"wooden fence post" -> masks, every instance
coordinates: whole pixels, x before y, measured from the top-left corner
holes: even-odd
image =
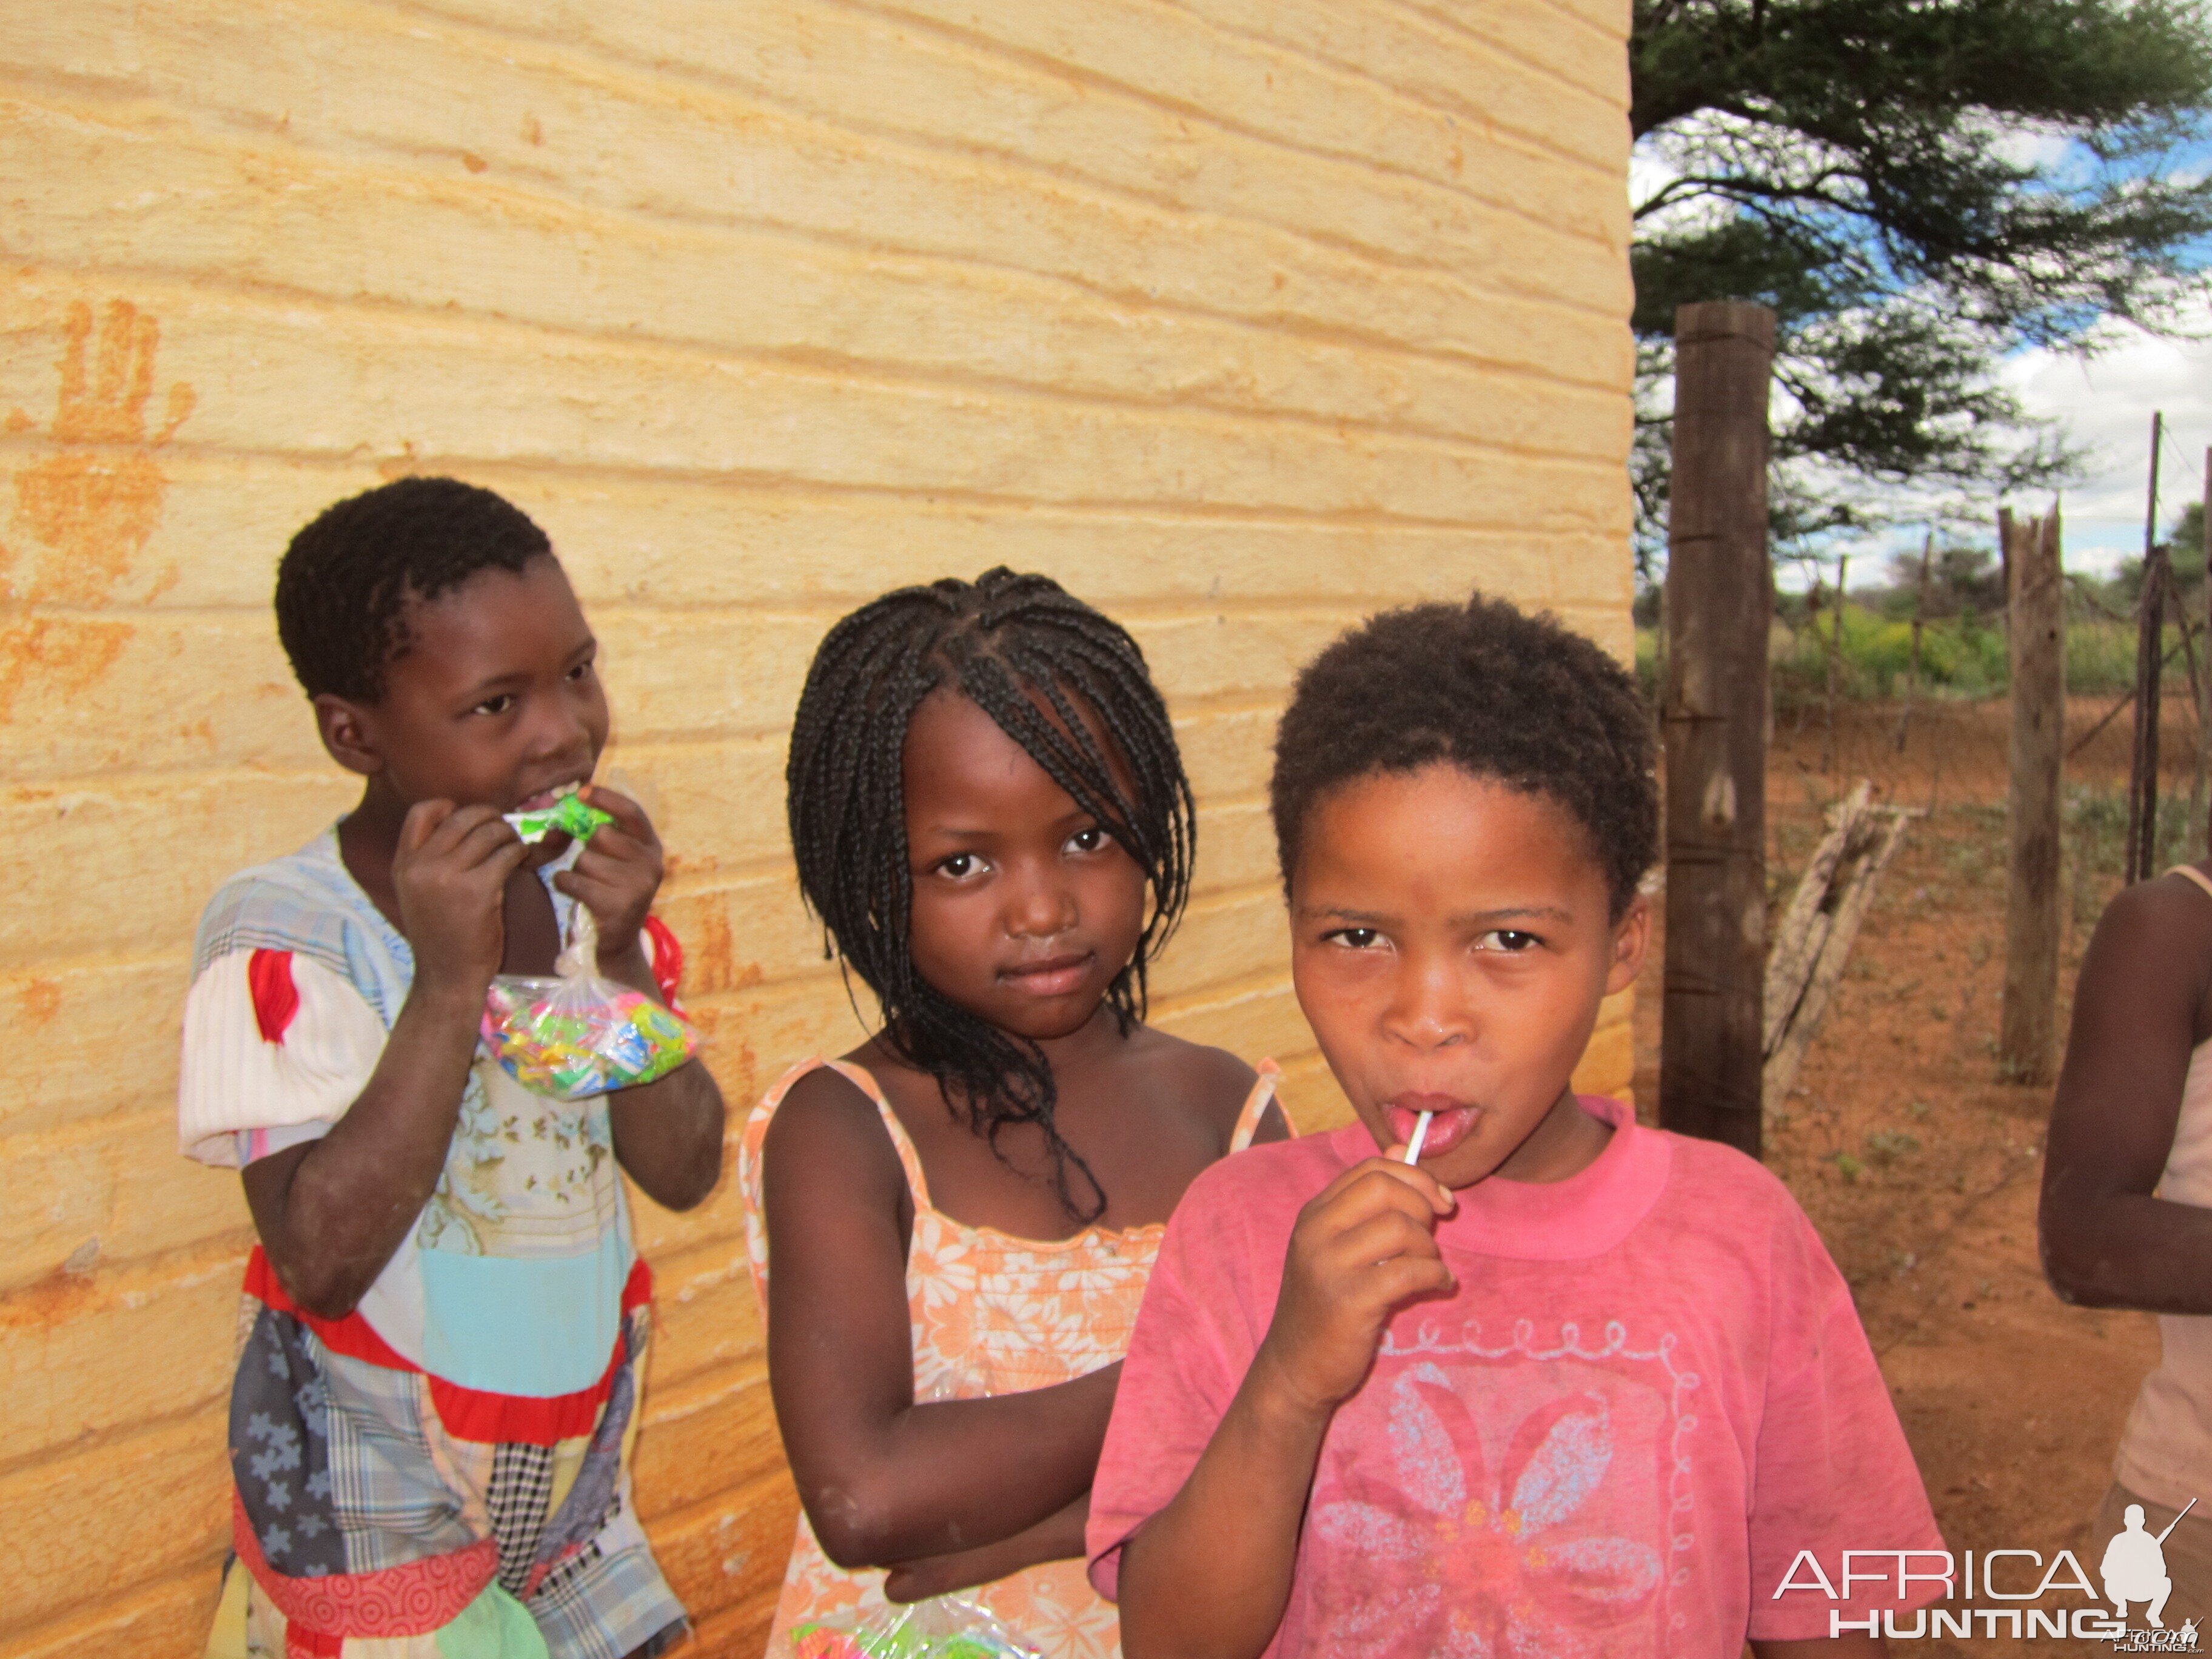
[[[1668,567],[1663,600],[1669,653],[1661,706],[1665,750],[1666,928],[1659,1115],[1664,1127],[1723,1141],[1757,1157],[1760,1147],[1765,954],[1765,787],[1771,715],[1767,649],[1773,608],[1767,517],[1768,400],[1776,327],[1773,311],[1756,303],[1725,301],[1679,307]]]
[[[1894,738],[1895,750],[1901,754],[1905,750],[1909,724],[1918,688],[1925,612],[1932,557],[1933,526],[1925,532],[1923,554],[1919,563],[1911,629],[1907,686]],[[2212,452],[2208,452],[2208,477],[2212,477]]]
[[[2047,518],[2014,521],[2008,513],[2000,520],[2009,549],[2008,604],[2011,702],[2010,775],[2008,817],[2010,850],[2000,1048],[2001,1068],[2014,1081],[2040,1085],[2052,1080],[2057,1051],[2056,1003],[2060,942],[2061,787],[2064,722],[2063,590],[2060,511],[2056,502]]]
[[[2208,760],[2212,758],[2212,447],[2207,447],[2205,460],[2205,492],[2200,515],[2202,567],[2205,579],[2202,601],[2208,608],[2203,619],[2208,647],[2206,667],[2197,684],[2197,748],[2192,799],[2197,808],[2187,853],[2193,856],[2212,856],[2212,822],[2205,815]]]
[[[2138,612],[2139,633],[2124,882],[2130,884],[2150,878],[2156,856],[2160,696],[2164,663],[2163,608],[2167,584],[2164,579],[2166,554],[2157,545],[2156,529],[2162,437],[2162,412],[2154,412],[2152,428],[2142,574]]]

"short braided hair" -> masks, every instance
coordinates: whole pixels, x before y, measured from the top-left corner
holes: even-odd
[[[328,694],[372,703],[385,695],[386,669],[410,646],[405,617],[409,605],[434,599],[488,568],[520,574],[533,559],[552,555],[550,540],[527,515],[493,491],[447,477],[408,477],[346,499],[328,507],[295,536],[279,563],[274,599],[277,630],[296,677],[309,696]]]
[[[997,1152],[1000,1133],[1010,1124],[1034,1123],[1043,1132],[1057,1194],[1068,1214],[1087,1223],[1103,1212],[1106,1196],[1088,1164],[1062,1139],[1054,1123],[1055,1084],[1042,1050],[958,1006],[919,975],[909,947],[912,892],[902,769],[908,726],[927,696],[945,687],[976,703],[1142,867],[1153,892],[1152,911],[1133,958],[1112,981],[1106,996],[1124,1030],[1144,1016],[1148,963],[1179,918],[1188,896],[1195,836],[1194,799],[1164,705],[1136,643],[1123,629],[1047,578],[997,567],[971,583],[950,578],[887,593],[838,622],[817,648],[796,712],[787,773],[788,823],[802,892],[836,951],[877,995],[886,1035],[898,1054],[935,1078],[945,1097]],[[1134,781],[1126,793],[1091,720]]]
[[[1338,639],[1301,672],[1278,732],[1270,802],[1286,895],[1313,811],[1333,789],[1373,774],[1409,772],[1441,761],[1556,803],[1582,826],[1607,881],[1613,919],[1624,914],[1654,858],[1659,814],[1650,711],[1628,672],[1594,643],[1546,614],[1532,615],[1477,592],[1463,605],[1434,603],[1379,613]]]

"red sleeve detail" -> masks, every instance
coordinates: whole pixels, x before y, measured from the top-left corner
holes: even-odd
[[[643,926],[652,945],[652,972],[666,1005],[680,1012],[678,993],[684,963],[684,950],[673,932],[658,916],[648,915]]]
[[[300,999],[292,975],[292,952],[256,948],[252,953],[248,970],[249,986],[259,1031],[264,1042],[279,1044],[299,1007]]]

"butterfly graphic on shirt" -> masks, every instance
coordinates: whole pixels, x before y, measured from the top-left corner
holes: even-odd
[[[1329,1651],[1353,1659],[1421,1651],[1447,1659],[1566,1659],[1660,1652],[1663,1620],[1654,1617],[1666,1574],[1668,1453],[1675,1413],[1666,1394],[1636,1378],[1575,1361],[1447,1364],[1427,1358],[1378,1372],[1338,1417],[1316,1488],[1308,1550],[1314,1607],[1326,1609]]]

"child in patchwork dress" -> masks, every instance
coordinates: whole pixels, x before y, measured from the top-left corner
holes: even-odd
[[[410,478],[337,504],[299,533],[279,568],[277,627],[332,758],[366,780],[358,807],[301,850],[233,878],[204,913],[185,1022],[179,1116],[185,1153],[241,1173],[259,1240],[250,1258],[230,1419],[234,1552],[207,1651],[212,1659],[613,1659],[663,1652],[686,1628],[630,1505],[629,1473],[649,1320],[650,1274],[636,1254],[618,1169],[671,1208],[696,1205],[719,1178],[724,1114],[714,1081],[692,1061],[639,1086],[573,1103],[532,1093],[493,1060],[477,1035],[495,973],[547,974],[579,902],[597,921],[599,973],[665,1004],[681,965],[674,938],[647,914],[663,870],[658,838],[635,803],[587,783],[609,729],[592,636],[544,532],[499,496],[448,479]],[[577,786],[610,819],[579,843],[557,832],[528,847],[505,817]]]
[[[805,1062],[776,1085],[750,1119],[739,1151],[750,1252],[765,1304],[773,1397],[805,1510],[768,1651],[781,1659],[807,1622],[850,1626],[899,1602],[962,1589],[1048,1659],[1092,1659],[1119,1652],[1115,1611],[1086,1583],[1080,1558],[1090,1483],[1136,1309],[1169,1213],[1197,1173],[1248,1142],[1286,1137],[1272,1074],[1143,1024],[1146,971],[1189,890],[1192,801],[1165,709],[1127,633],[1043,577],[999,571],[890,593],[840,622],[819,648],[798,709],[788,771],[791,830],[803,889],[842,960],[878,996],[883,1029],[839,1062]]]

